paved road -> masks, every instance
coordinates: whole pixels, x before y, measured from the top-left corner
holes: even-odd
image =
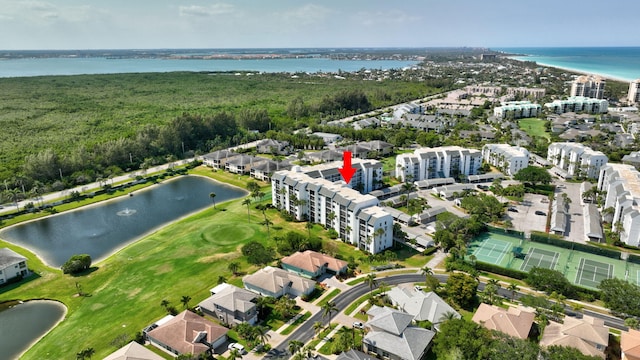
[[[326,317],[322,318],[322,312],[318,312],[299,327],[289,336],[265,355],[264,359],[282,359],[289,358],[287,347],[290,341],[297,340],[306,343],[314,337],[313,324],[318,321],[327,326],[330,322],[338,314],[332,314],[331,318]],[[354,301],[371,290],[365,283],[360,283],[352,288],[341,293],[334,299],[337,308],[341,312]],[[379,278],[379,280],[383,280],[387,285],[399,285],[399,284],[420,282],[424,281],[424,275],[416,273],[417,274],[405,274]],[[583,313],[590,316],[603,319],[606,326],[622,330],[629,330],[624,324],[624,320],[612,316],[594,312],[585,309]],[[504,288],[500,288],[498,294],[509,299],[513,293]],[[446,282],[448,275],[444,274],[435,274],[440,282]],[[478,287],[479,291],[484,289],[485,284],[481,282]],[[525,294],[517,292],[515,298],[518,299]],[[569,305],[564,308],[570,309]]]

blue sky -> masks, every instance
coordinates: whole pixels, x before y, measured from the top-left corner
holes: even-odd
[[[457,46],[506,47],[545,46],[640,46],[636,25],[640,7],[640,1],[628,0],[606,3],[601,0],[541,0],[533,1],[511,0],[325,0],[321,1],[287,0],[229,0],[223,1],[201,0],[0,0],[0,49],[72,49],[151,48],[328,47],[426,47]]]

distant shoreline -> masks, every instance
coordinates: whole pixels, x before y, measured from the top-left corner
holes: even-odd
[[[554,68],[571,72],[578,74],[585,75],[595,75],[600,76],[608,80],[612,80],[614,81],[628,83],[636,79],[621,78],[610,74],[588,71],[563,66],[559,66],[555,64],[540,62],[541,61],[530,60],[526,59],[531,55],[509,55],[503,57],[522,62],[534,62],[538,65],[546,67]]]

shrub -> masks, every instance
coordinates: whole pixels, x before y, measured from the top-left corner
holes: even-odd
[[[75,274],[89,269],[91,265],[91,259],[90,255],[86,254],[79,255],[73,255],[68,261],[63,264],[61,268],[64,274]]]

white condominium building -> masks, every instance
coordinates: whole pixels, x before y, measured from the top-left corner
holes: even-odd
[[[541,111],[541,105],[532,103],[529,101],[511,101],[509,102],[505,102],[500,106],[494,108],[494,116],[502,119],[507,118],[516,119],[521,118],[534,117],[538,115]]]
[[[588,147],[578,143],[564,143],[553,143],[549,145],[547,159],[554,165],[566,171],[569,175],[573,176],[591,178],[595,179],[599,176],[601,167],[608,163],[608,157],[603,153],[599,151],[595,151]]]
[[[593,98],[602,99],[604,95],[604,91],[606,83],[606,79],[599,76],[580,76],[574,80],[572,84],[570,96],[579,96]]]
[[[631,82],[629,88],[628,95],[628,99],[629,103],[640,103],[640,79]]]
[[[604,208],[614,208],[613,224],[622,223],[622,228],[620,234],[620,240],[625,243],[632,246],[640,246],[640,240],[640,196],[640,173],[633,166],[624,164],[607,164],[601,168],[598,184],[598,189],[606,193]]]
[[[296,166],[292,170],[275,172],[272,178],[272,205],[280,209],[284,209],[297,219],[321,224],[328,228],[332,228],[339,234],[339,238],[354,245],[361,250],[374,254],[389,248],[393,245],[393,217],[378,206],[379,201],[376,197],[369,195],[363,195],[339,182],[332,182],[328,180],[319,178],[313,178],[303,172],[302,168]]]
[[[496,167],[509,176],[513,176],[520,170],[527,167],[529,163],[529,154],[528,150],[522,147],[507,145],[509,144],[485,144],[482,149],[482,157],[484,161]]]
[[[446,146],[448,147],[426,148],[415,149],[414,153],[401,154],[396,157],[396,176],[403,181],[417,181],[435,178],[445,178],[449,177],[458,178],[462,175],[466,176],[478,174],[482,161],[482,155],[479,150],[471,149],[467,149],[457,146]]]
[[[382,163],[376,160],[352,158],[352,167],[357,170],[347,187],[357,190],[364,194],[368,193],[374,190],[381,188],[383,184],[383,174]],[[336,161],[317,165],[303,167],[301,171],[312,178],[320,178],[328,180],[331,182],[341,181],[342,177],[338,169],[343,167],[343,161]]]
[[[543,106],[553,113],[560,114],[568,112],[582,112],[594,114],[605,113],[608,111],[608,101],[604,100],[585,97],[576,96],[574,97],[570,97],[565,100],[555,100],[550,103],[545,103]]]
[[[507,90],[507,95],[514,97],[516,96],[527,97],[531,97],[535,99],[539,99],[545,96],[547,90],[543,88],[537,88],[515,87],[508,87]]]

